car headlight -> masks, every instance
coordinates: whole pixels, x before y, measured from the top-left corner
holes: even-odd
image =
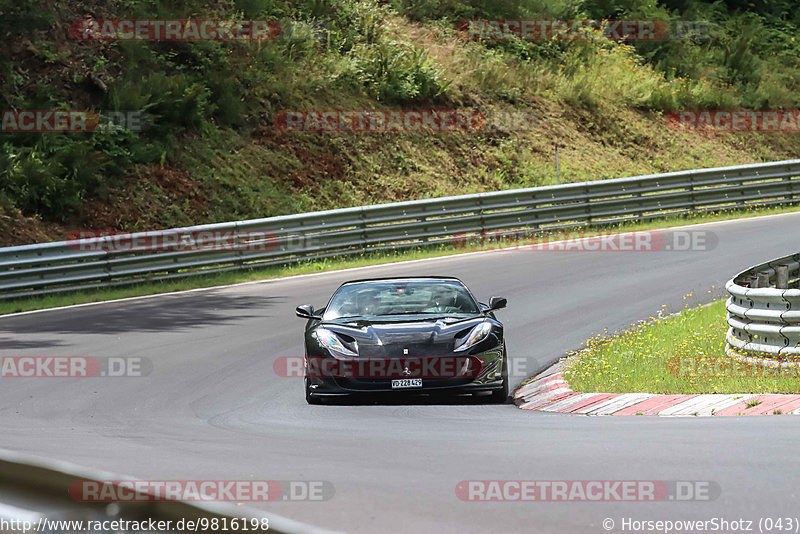
[[[317,328],[312,334],[323,346],[332,351],[349,356],[357,356],[358,354],[345,346],[337,335],[333,332],[324,328]]]
[[[457,352],[466,350],[487,338],[493,328],[490,322],[482,322],[474,327],[467,336],[454,350]]]

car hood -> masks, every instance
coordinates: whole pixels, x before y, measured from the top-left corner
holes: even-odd
[[[473,327],[486,319],[483,315],[468,316],[446,316],[411,315],[407,316],[386,316],[367,318],[340,319],[324,322],[320,325],[337,333],[354,338],[358,345],[360,356],[375,357],[388,357],[401,356],[422,357],[452,354],[456,338],[460,338]]]

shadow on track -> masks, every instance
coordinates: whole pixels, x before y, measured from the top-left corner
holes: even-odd
[[[13,339],[5,337],[0,337],[0,350],[14,350],[37,349],[47,347],[53,347],[64,346],[63,342],[54,339],[50,340],[44,340],[26,341]]]
[[[266,311],[284,302],[285,297],[257,297],[245,295],[232,295],[227,293],[205,292],[134,301],[54,311],[35,316],[23,316],[0,319],[0,331],[16,334],[32,333],[75,334],[117,334],[127,332],[160,332],[217,326],[255,317],[271,317]]]

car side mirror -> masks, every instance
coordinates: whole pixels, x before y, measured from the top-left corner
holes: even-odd
[[[505,308],[507,304],[507,299],[503,297],[491,297],[489,304],[489,311]]]
[[[314,310],[313,306],[309,305],[301,305],[296,308],[296,313],[297,317],[308,319],[319,319],[319,316],[314,315]]]

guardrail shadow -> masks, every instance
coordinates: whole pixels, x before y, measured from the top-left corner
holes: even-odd
[[[249,295],[234,295],[222,292],[209,291],[182,295],[167,295],[154,299],[136,300],[51,311],[47,313],[0,318],[0,332],[14,334],[115,334],[131,332],[150,333],[184,330],[229,324],[257,317],[271,317],[266,312],[287,299],[281,296],[258,297]]]
[[[53,339],[35,340],[21,340],[4,337],[0,337],[0,351],[36,349],[47,347],[58,347],[66,344],[61,341]]]

